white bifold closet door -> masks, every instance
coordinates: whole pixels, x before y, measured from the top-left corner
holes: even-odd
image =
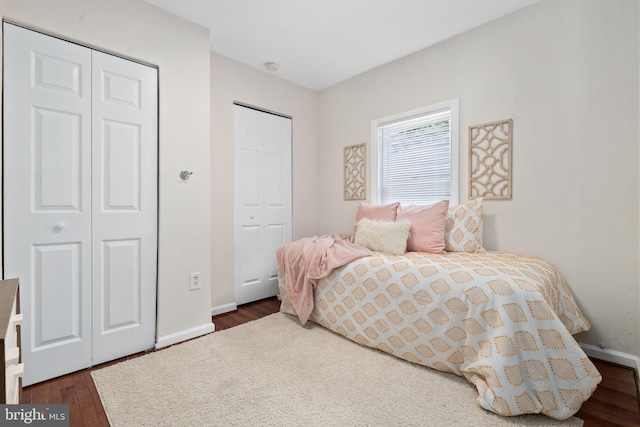
[[[276,251],[278,247],[291,241],[292,235],[291,121],[292,119],[238,105],[234,105],[234,196],[235,200],[234,251],[234,282],[236,304],[242,304],[276,295],[278,290]]]
[[[4,278],[20,278],[21,292],[23,362],[25,366],[23,384],[28,385],[151,348],[155,344],[157,247],[157,70],[153,68],[9,24],[4,24],[3,193]]]

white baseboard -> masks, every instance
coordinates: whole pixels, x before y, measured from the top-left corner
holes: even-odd
[[[231,303],[230,303],[214,307],[211,308],[211,315],[213,316],[225,313],[236,310],[237,306],[235,302]]]
[[[215,331],[215,325],[211,322],[192,328],[181,331],[158,338],[155,347],[156,350],[162,348],[184,341],[204,335]]]
[[[640,357],[630,354],[608,349],[603,349],[597,346],[587,344],[579,343],[584,352],[590,357],[609,362],[636,369],[637,372],[640,373]]]

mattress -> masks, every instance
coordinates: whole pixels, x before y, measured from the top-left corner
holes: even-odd
[[[477,388],[479,406],[504,416],[534,413],[541,413],[556,419],[570,418],[591,395],[601,380],[600,374],[571,335],[588,330],[590,326],[575,302],[568,285],[554,266],[537,257],[511,253],[487,251],[478,253],[459,253],[433,254],[413,252],[399,257],[376,252],[334,270],[326,277],[318,281],[314,291],[314,307],[310,320],[356,342],[385,352],[414,363],[463,376]],[[280,283],[281,311],[295,315],[282,279]]]

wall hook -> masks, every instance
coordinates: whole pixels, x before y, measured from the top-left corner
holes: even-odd
[[[193,173],[193,172],[185,170],[184,170],[180,172],[180,178],[184,181],[188,180]]]

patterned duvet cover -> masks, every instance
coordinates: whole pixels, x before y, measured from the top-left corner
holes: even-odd
[[[374,252],[373,256],[365,257],[334,270],[328,277],[319,280],[314,292],[315,307],[309,319],[362,345],[378,349],[414,363],[463,376],[477,388],[479,395],[477,401],[483,408],[501,415],[541,413],[556,419],[566,419],[573,415],[591,395],[601,380],[601,376],[571,335],[589,329],[589,324],[577,306],[565,281],[555,267],[539,258],[502,252],[428,254],[415,252],[397,256]],[[286,294],[286,286],[280,281],[281,311],[295,315]]]

